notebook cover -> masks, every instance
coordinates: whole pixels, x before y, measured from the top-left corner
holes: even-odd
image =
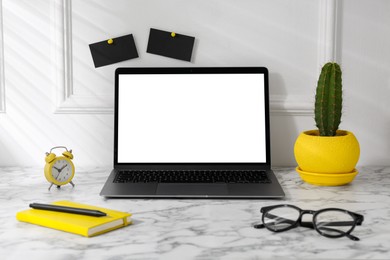
[[[57,205],[90,209],[99,210],[106,213],[108,216],[96,217],[76,214],[34,209],[30,209],[19,212],[16,214],[16,218],[20,221],[55,229],[80,235],[88,237],[94,236],[105,233],[109,231],[123,227],[131,224],[130,218],[131,214],[129,213],[88,205],[67,201],[58,201],[51,204]]]

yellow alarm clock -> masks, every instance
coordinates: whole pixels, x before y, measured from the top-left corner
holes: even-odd
[[[57,185],[57,188],[60,188],[60,186],[70,183],[74,188],[74,184],[72,181],[75,173],[75,169],[74,165],[72,161],[73,157],[72,150],[68,150],[65,146],[56,146],[51,149],[49,153],[47,153],[45,158],[46,164],[44,168],[45,178],[46,176],[47,181],[51,183],[49,191],[53,185]],[[57,156],[51,151],[58,148],[62,148],[67,150],[61,154],[64,156]]]

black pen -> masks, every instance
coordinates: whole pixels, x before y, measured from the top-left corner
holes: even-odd
[[[60,212],[75,214],[85,215],[99,217],[104,216],[108,215],[107,214],[98,210],[85,209],[72,207],[62,206],[50,204],[30,203],[32,204],[28,205],[32,208],[42,210],[46,210]]]

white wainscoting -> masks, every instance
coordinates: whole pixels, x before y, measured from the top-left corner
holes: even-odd
[[[54,53],[53,57],[55,58],[53,65],[56,71],[57,77],[57,107],[54,113],[81,113],[85,114],[96,113],[100,114],[109,113],[109,114],[113,113],[113,95],[106,95],[98,93],[92,93],[89,95],[77,95],[74,90],[72,39],[72,0],[54,0],[51,7],[52,17],[51,15],[52,35],[52,42],[54,45],[53,49]]]
[[[2,5],[2,0],[0,0],[0,113],[5,113],[5,91],[4,72],[4,58],[3,51],[4,53],[3,44],[3,24]]]
[[[385,46],[390,40],[385,28],[390,25],[384,11],[390,11],[389,1],[349,0],[299,0],[295,1],[277,0],[201,0],[197,1],[173,0],[115,0],[111,1],[95,0],[17,0],[0,0],[0,77],[0,165],[41,165],[44,152],[56,145],[70,145],[77,155],[77,165],[112,165],[113,127],[113,70],[120,66],[142,67],[165,66],[267,66],[270,71],[271,138],[273,165],[294,165],[293,145],[297,135],[304,130],[314,128],[313,111],[315,87],[321,66],[328,61],[336,61],[342,64],[344,75],[343,80],[346,94],[342,127],[355,131],[362,146],[361,165],[377,164],[388,165],[390,148],[388,134],[390,126],[389,112],[376,104],[363,99],[361,93],[365,93],[365,99],[382,100],[390,94],[388,51]],[[185,33],[196,37],[192,61],[189,63],[146,53],[148,34],[151,27]],[[100,68],[95,69],[89,51],[88,44],[133,32],[140,58]],[[378,92],[369,92],[367,88],[368,80],[358,81],[364,72],[364,67]],[[377,21],[386,24],[373,31],[370,25]],[[370,121],[379,114],[383,119],[379,124]],[[378,136],[372,137],[371,125],[376,125]],[[376,38],[359,37],[359,28],[365,29],[362,33]],[[354,101],[359,101],[367,106],[366,111]],[[383,57],[371,50],[383,51]],[[30,154],[21,158],[20,151]],[[364,12],[366,8],[372,8],[374,12]],[[382,150],[378,154],[376,146]],[[359,14],[363,20],[356,19]]]
[[[56,59],[54,63],[58,74],[57,79],[57,89],[58,87],[56,113],[113,113],[113,95],[105,95],[101,93],[92,93],[89,95],[78,95],[74,93],[73,59],[72,44],[73,40],[72,31],[72,0],[56,0],[52,2],[52,11],[53,43],[55,45]],[[318,7],[318,37],[317,70],[327,61],[336,61],[336,56],[337,18],[337,0],[320,0]],[[293,115],[312,115],[312,109],[313,103],[311,102],[312,96],[302,95],[271,95],[270,105],[271,114],[278,115],[288,114]],[[196,66],[195,62],[186,66]],[[149,28],[141,28],[146,31]],[[182,66],[182,62],[177,64]],[[247,24],[242,23],[244,27]]]

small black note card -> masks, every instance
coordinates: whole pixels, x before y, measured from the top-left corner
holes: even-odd
[[[135,58],[138,58],[138,53],[135,44],[134,39],[132,34],[119,37],[105,40],[106,41],[97,42],[89,45],[92,56],[94,62],[95,68],[104,66],[123,61]]]
[[[172,32],[164,31],[151,28],[150,31],[149,39],[147,48],[147,52],[150,53],[164,56],[181,60],[187,61],[191,61],[192,52],[195,39],[195,37],[185,35]]]

